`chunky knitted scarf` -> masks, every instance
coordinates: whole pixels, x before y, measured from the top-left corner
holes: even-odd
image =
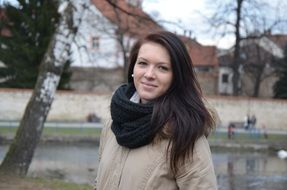
[[[114,94],[111,101],[111,116],[113,121],[111,128],[116,137],[117,141],[119,145],[124,146],[128,148],[137,148],[149,144],[153,140],[154,136],[152,132],[151,123],[151,119],[153,108],[153,104],[151,103],[143,104],[131,102],[130,99],[135,92],[135,87],[131,84],[126,84],[119,87]]]

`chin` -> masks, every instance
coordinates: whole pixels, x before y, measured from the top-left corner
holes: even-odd
[[[155,97],[149,96],[140,96],[141,98],[139,99],[144,100],[148,102],[149,102],[155,99]]]

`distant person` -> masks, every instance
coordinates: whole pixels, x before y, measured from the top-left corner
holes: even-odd
[[[268,135],[267,130],[265,125],[264,124],[262,125],[263,135],[264,139],[268,139]]]
[[[251,122],[250,120],[251,128],[255,128],[257,120],[255,115],[251,115],[253,116],[250,118]]]
[[[235,126],[232,122],[230,125],[229,123],[228,130],[228,139],[233,139],[235,134],[234,129],[235,131]]]
[[[217,184],[209,145],[206,138],[216,123],[213,112],[205,105],[189,54],[183,42],[175,34],[168,32],[151,33],[135,44],[130,53],[130,63],[128,77],[128,84],[121,85],[115,92],[111,101],[111,113],[112,125],[104,128],[101,137],[99,152],[100,161],[97,174],[96,185],[96,190],[135,190],[139,189],[154,190],[213,190],[217,189]]]
[[[251,123],[251,119],[249,115],[250,114],[247,114],[244,119],[244,129],[247,130],[250,128]]]

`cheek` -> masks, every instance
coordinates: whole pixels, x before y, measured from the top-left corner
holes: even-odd
[[[134,79],[138,79],[142,77],[144,74],[144,70],[140,68],[138,68],[135,66],[133,70],[133,74],[134,78],[133,76]]]
[[[133,81],[136,86],[139,82],[141,74],[140,73],[138,69],[134,69],[133,72]]]
[[[167,79],[165,84],[167,85],[165,85],[167,90],[171,87],[173,80],[173,76],[172,75],[167,78],[169,79]]]

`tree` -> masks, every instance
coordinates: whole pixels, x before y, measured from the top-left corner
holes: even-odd
[[[100,39],[104,43],[105,38],[110,40],[109,47],[104,50],[100,56],[102,57],[106,56],[108,60],[107,62],[115,61],[116,64],[123,63],[123,81],[127,79],[128,61],[128,54],[133,43],[142,36],[150,32],[150,30],[162,30],[162,28],[147,15],[143,12],[141,8],[130,4],[124,0],[108,0],[104,1],[98,0],[91,1],[96,5],[96,7],[105,17],[101,17],[97,16],[98,12],[96,10],[94,16],[97,20],[97,26],[93,26],[96,28],[98,33],[96,39]],[[117,55],[115,59],[112,59],[116,51]],[[96,61],[91,59],[91,63]],[[99,54],[99,51],[95,53]],[[97,60],[99,59],[97,56]],[[115,46],[114,41],[116,44]]]
[[[285,35],[273,35],[267,32],[266,34],[261,34],[260,33],[261,37],[256,35],[254,37],[250,36],[242,41],[241,54],[241,58],[243,62],[242,85],[245,94],[250,96],[257,97],[260,95],[260,87],[264,80],[270,79],[271,82],[275,76],[275,68],[276,64],[274,64],[272,60],[275,58],[277,59],[283,57],[283,48],[281,44],[285,41]],[[272,93],[272,88],[270,89],[269,93]],[[280,52],[282,48],[282,53]]]
[[[10,35],[0,35],[0,40],[1,44],[0,49],[0,60],[4,63],[5,67],[0,68],[0,77],[4,82],[0,83],[0,87],[21,88],[34,88],[40,68],[41,59],[42,60],[54,33],[60,16],[57,10],[57,0],[48,1],[50,0],[28,0],[30,1],[18,0],[19,6],[14,6],[9,4],[5,4],[3,9],[5,12],[5,18],[0,20],[0,24],[1,28],[5,28],[9,30]],[[65,67],[59,86],[59,88],[67,88],[67,87],[71,74],[69,70],[69,66],[70,62],[68,61]]]
[[[279,78],[276,82],[273,87],[274,95],[275,98],[282,98],[287,99],[287,43],[286,46],[284,50],[284,57],[281,59],[277,59],[274,61],[277,66],[276,68],[277,74]]]
[[[209,22],[212,27],[223,37],[233,35],[235,40],[233,48],[232,62],[230,66],[232,68],[233,74],[232,82],[233,88],[233,95],[237,96],[242,93],[241,88],[241,72],[243,67],[244,59],[242,59],[242,41],[249,38],[251,35],[251,38],[261,38],[266,31],[270,31],[275,30],[282,26],[286,21],[284,15],[280,15],[281,10],[275,10],[268,4],[256,0],[252,1],[246,0],[235,0],[237,1],[230,0],[223,3],[220,1],[214,1],[210,4],[216,6],[214,14],[209,18]],[[258,91],[260,84],[254,85],[255,91]],[[259,73],[262,71],[262,67],[253,67],[253,68],[258,68]],[[253,34],[256,33],[260,35],[255,36],[249,34]],[[274,14],[266,14],[266,12]],[[261,80],[257,80],[258,83]]]
[[[72,3],[66,1],[61,4],[58,10],[62,14],[56,27],[56,31],[50,42],[40,67],[40,72],[32,95],[29,101],[13,142],[10,147],[0,167],[1,172],[19,175],[26,175],[32,159],[33,157],[34,151],[40,139],[44,123],[48,114],[55,95],[56,89],[59,83],[65,64],[69,58],[70,48],[77,32],[77,27],[81,21],[81,16],[76,20],[73,15],[74,11]],[[83,5],[83,10],[77,10],[80,14],[85,10]]]
[[[272,76],[270,72],[266,73],[267,72],[265,68],[271,60],[271,55],[267,53],[269,52],[264,52],[258,44],[252,44],[251,46],[242,48],[242,55],[247,55],[247,53],[250,60],[243,63],[243,69],[246,74],[251,80],[254,83],[253,88],[253,93],[252,91],[250,95],[248,91],[246,94],[250,96],[257,97],[259,96],[260,87],[260,83],[269,76]]]

